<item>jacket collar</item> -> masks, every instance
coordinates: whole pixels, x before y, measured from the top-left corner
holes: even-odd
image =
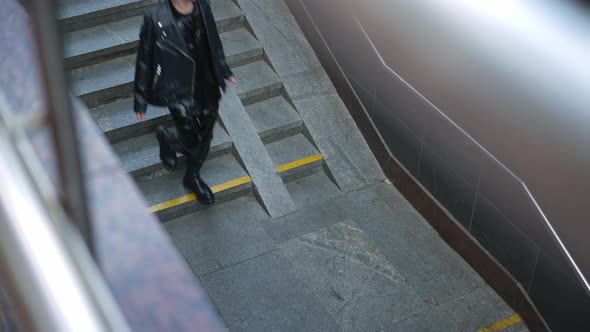
[[[162,21],[169,23],[171,27],[170,29],[166,29],[166,31],[170,32],[170,36],[167,36],[167,42],[169,43],[180,51],[188,54],[189,50],[187,45],[177,24],[176,25],[176,20],[172,11],[171,4],[170,0],[163,0],[163,7],[165,7],[163,11],[163,17],[161,17]],[[199,1],[195,1],[195,5],[197,5]]]

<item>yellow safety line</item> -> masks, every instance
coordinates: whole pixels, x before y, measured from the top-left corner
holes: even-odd
[[[154,213],[167,209],[192,201],[196,199],[194,193],[186,195],[149,207],[149,212]],[[300,159],[277,167],[276,170],[280,173],[323,159],[322,154],[317,154],[312,156]],[[216,193],[240,186],[241,185],[251,182],[252,180],[250,176],[244,176],[230,181],[211,187],[212,191]]]
[[[187,202],[193,201],[197,198],[194,193],[187,195],[164,202],[150,207],[149,212],[154,213],[177,206]],[[215,193],[226,190],[251,182],[251,176],[244,176],[239,178],[226,182],[222,184],[211,187],[211,190]]]
[[[151,213],[153,213],[167,209],[176,206],[180,205],[184,203],[192,201],[196,199],[196,197],[194,193],[187,195],[170,200],[153,206],[149,209]]]
[[[521,317],[517,314],[514,315],[509,317],[501,321],[495,323],[487,327],[478,330],[477,332],[486,332],[502,330],[517,324],[521,322],[522,321]]]
[[[304,158],[285,164],[281,165],[276,168],[277,172],[281,173],[298,167],[318,161],[323,159],[323,157],[320,153],[315,155]]]
[[[249,176],[244,176],[212,187],[211,188],[214,193],[216,193],[236,187],[240,185],[248,183],[252,181],[251,177]]]

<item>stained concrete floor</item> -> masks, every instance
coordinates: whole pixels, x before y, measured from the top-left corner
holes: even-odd
[[[168,222],[165,226],[213,301],[231,331],[476,331],[514,315],[513,311],[475,272],[469,265],[448,246],[392,185],[380,182],[352,192],[342,193],[323,172],[287,184],[287,188],[298,208],[296,212],[277,219],[270,218],[253,196],[247,196]],[[505,331],[528,331],[523,322],[510,327]]]

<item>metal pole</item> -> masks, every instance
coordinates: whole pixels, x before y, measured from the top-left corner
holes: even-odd
[[[30,16],[36,41],[48,112],[39,116],[16,118],[14,112],[8,112],[7,105],[0,93],[0,125],[4,124],[4,130],[0,129],[0,149],[2,156],[0,166],[0,183],[4,190],[0,191],[0,271],[9,284],[8,290],[17,305],[19,317],[24,319],[27,327],[39,331],[131,331],[97,266],[94,241],[89,217],[74,115],[71,110],[71,102],[63,62],[63,44],[55,13],[57,7],[54,0],[25,0],[24,4]],[[47,117],[50,122],[58,160],[62,190],[59,196],[34,155],[34,151],[24,132],[25,127],[37,124]]]
[[[0,192],[0,272],[8,284],[7,290],[11,295],[11,301],[15,302],[18,315],[26,330],[59,332],[66,331],[106,331],[125,332],[130,330],[88,252],[84,247],[82,238],[59,209],[48,210],[44,197],[34,190],[36,178],[29,173],[32,165],[25,165],[22,151],[18,151],[18,147],[22,147],[24,135],[11,137],[10,129],[0,127],[0,160],[0,183],[3,188]],[[0,111],[5,104],[0,100]],[[41,185],[47,185],[49,181],[42,181]]]
[[[46,94],[49,120],[52,128],[54,143],[59,163],[60,180],[63,192],[62,201],[67,212],[82,235],[92,255],[97,259],[93,235],[93,231],[89,216],[81,162],[81,152],[78,142],[75,119],[71,106],[71,102],[63,60],[63,43],[61,31],[58,25],[56,17],[57,2],[53,0],[31,0],[27,2],[36,40],[42,77]]]

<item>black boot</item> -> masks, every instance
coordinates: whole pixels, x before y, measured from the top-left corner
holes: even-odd
[[[207,205],[213,204],[215,200],[214,194],[210,188],[200,177],[195,175],[188,170],[184,177],[183,182],[184,186],[190,189],[194,192],[197,199],[200,203]]]
[[[173,147],[173,140],[172,136],[167,129],[163,126],[160,125],[156,127],[156,135],[159,145],[160,152],[159,153],[159,157],[167,171],[171,171],[175,170],[177,166],[177,157],[175,149]]]

